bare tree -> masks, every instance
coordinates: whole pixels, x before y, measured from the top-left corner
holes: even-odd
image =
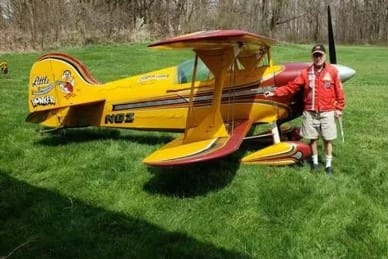
[[[41,49],[54,48],[59,46],[80,45],[92,43],[142,41],[201,30],[222,29],[241,29],[273,37],[284,41],[301,42],[324,42],[327,37],[327,19],[326,10],[327,4],[331,5],[334,28],[337,42],[348,43],[372,43],[387,44],[388,38],[388,0],[377,0],[373,1],[359,0],[313,0],[309,1],[299,0],[196,0],[189,1],[179,0],[52,0],[0,0],[0,50],[25,49]]]

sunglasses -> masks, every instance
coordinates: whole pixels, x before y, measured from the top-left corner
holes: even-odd
[[[321,57],[324,55],[321,53],[314,53],[313,56],[313,57],[317,58],[315,57]]]

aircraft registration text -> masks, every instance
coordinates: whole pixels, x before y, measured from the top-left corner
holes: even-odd
[[[116,114],[107,114],[105,117],[105,124],[109,124],[126,123],[132,123],[134,120],[134,113],[118,113]]]

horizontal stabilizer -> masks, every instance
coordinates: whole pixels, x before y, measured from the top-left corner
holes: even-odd
[[[98,125],[102,112],[104,106],[105,100],[98,100],[94,101],[86,102],[80,104],[76,104],[63,106],[57,106],[50,109],[34,111],[29,113],[26,119],[27,122],[36,123],[40,123],[45,126],[54,128],[61,127],[82,127],[87,126]]]
[[[44,110],[42,111],[37,111],[29,113],[26,119],[26,122],[36,123],[40,123],[44,121],[48,118],[50,111],[51,110]],[[51,112],[53,111],[52,109]]]
[[[231,135],[226,137],[216,137],[208,139],[189,142],[185,142],[183,136],[174,140],[153,153],[143,160],[144,163],[151,166],[157,166],[161,167],[166,166],[172,166],[190,164],[201,162],[225,156],[237,150],[241,144],[245,136],[249,130],[252,124],[252,122],[248,120],[243,120],[245,121],[236,122],[231,129]]]

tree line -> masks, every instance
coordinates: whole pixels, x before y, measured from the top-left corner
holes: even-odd
[[[346,44],[388,44],[388,0],[312,0],[308,1],[302,0],[180,0],[0,0],[0,51],[25,50],[41,50],[59,47],[114,42],[136,42],[149,41],[200,30],[225,29],[241,29],[289,42],[299,43],[326,42],[327,36],[327,6],[330,4],[336,42]]]

